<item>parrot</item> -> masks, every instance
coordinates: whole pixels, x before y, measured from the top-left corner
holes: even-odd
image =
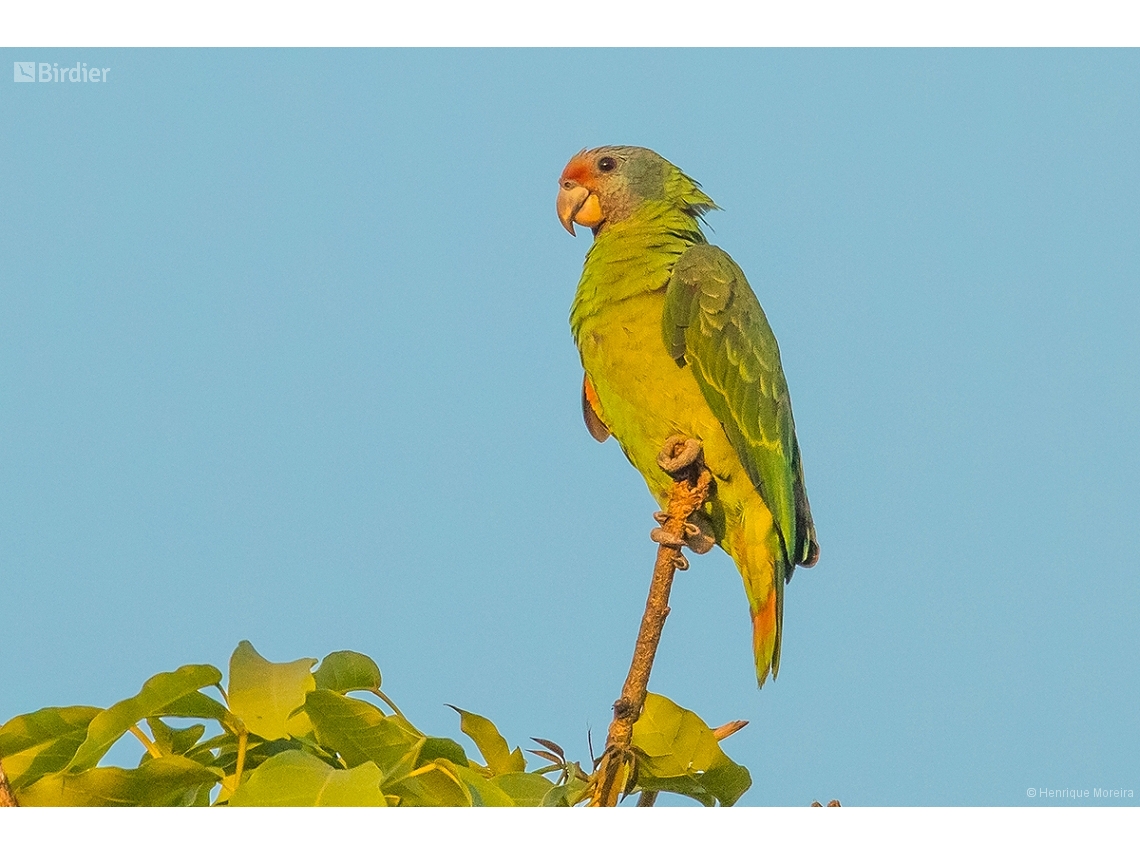
[[[574,236],[576,224],[591,229],[593,238],[571,306],[570,326],[583,366],[582,409],[588,432],[601,443],[612,435],[664,511],[674,481],[656,462],[667,439],[679,434],[700,440],[713,485],[706,504],[691,517],[685,544],[699,554],[719,545],[733,560],[741,576],[749,606],[757,685],[777,676],[780,662],[784,590],[796,566],[812,567],[818,560],[819,547],[806,491],[790,398],[775,335],[742,270],[724,250],[709,243],[701,229],[708,212],[719,209],[698,183],[653,150],[631,146],[606,146],[578,152],[560,175],[556,207],[559,221]]]

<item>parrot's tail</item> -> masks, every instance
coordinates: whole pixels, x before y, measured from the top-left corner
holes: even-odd
[[[725,543],[741,574],[749,604],[753,634],[753,648],[758,685],[762,686],[770,673],[774,680],[778,673],[780,658],[785,567],[784,551],[768,514],[761,514],[751,519],[746,513],[740,527],[727,538]]]

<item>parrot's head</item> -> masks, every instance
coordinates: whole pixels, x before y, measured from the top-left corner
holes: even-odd
[[[710,198],[699,189],[699,185],[671,163],[649,149],[630,146],[605,146],[580,152],[573,157],[562,172],[557,200],[557,214],[563,226],[573,235],[575,223],[592,229],[595,235],[607,225],[630,218],[646,202],[670,203],[691,216],[697,217],[716,206]]]

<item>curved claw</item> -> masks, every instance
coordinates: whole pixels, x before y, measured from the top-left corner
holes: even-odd
[[[715,544],[715,540],[710,534],[706,533],[700,525],[690,522],[685,522],[683,537],[687,546],[694,552],[698,554],[704,554],[711,550]]]
[[[674,557],[674,565],[677,571],[684,571],[689,569],[689,561],[683,554],[679,553]]]

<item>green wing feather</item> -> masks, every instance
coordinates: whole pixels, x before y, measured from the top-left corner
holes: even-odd
[[[689,364],[710,407],[722,424],[743,465],[773,515],[785,549],[787,579],[797,563],[811,567],[819,553],[806,494],[789,393],[780,360],[778,344],[759,302],[738,265],[720,248],[700,243],[688,249],[677,261],[667,288],[663,331],[666,344],[678,364]]]

